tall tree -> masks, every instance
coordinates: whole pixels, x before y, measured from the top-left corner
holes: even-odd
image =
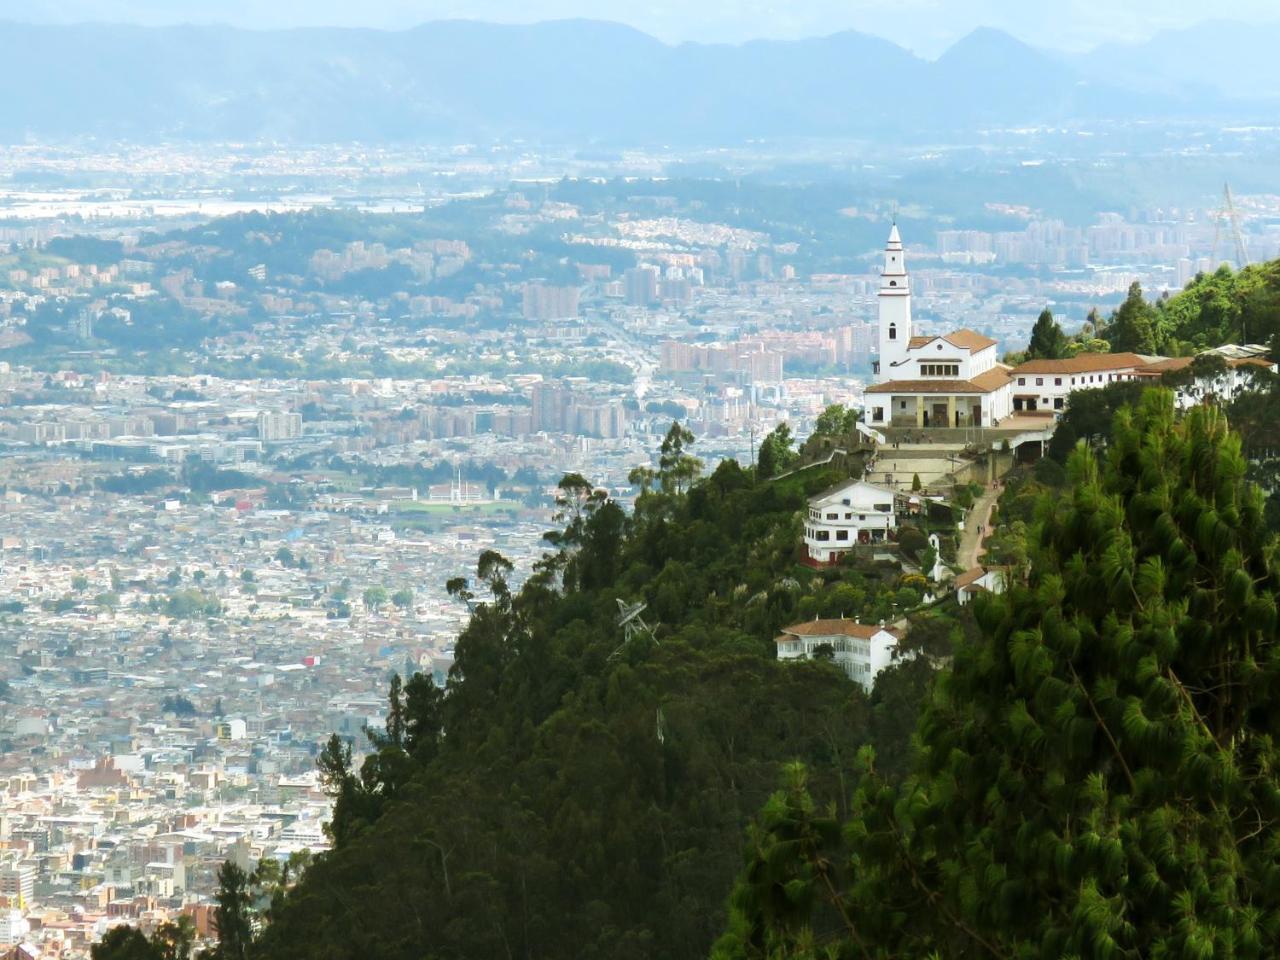
[[[838,403],[827,406],[815,420],[814,433],[833,437],[842,438],[853,432],[861,415],[859,410],[848,408]]]
[[[215,923],[218,937],[217,960],[247,960],[253,937],[251,915],[251,896],[249,876],[231,859],[223,862],[218,872],[218,889],[215,895]]]
[[[402,692],[401,676],[397,673],[392,675],[389,687],[388,698],[388,710],[385,728],[385,739],[388,745],[398,748],[403,747],[405,736],[405,713]]]
[[[793,448],[794,439],[788,424],[784,422],[775,427],[762,441],[757,464],[757,475],[762,479],[766,479],[786,470],[792,466],[798,458],[798,454]]]
[[[1039,316],[1032,331],[1027,352],[1027,359],[1059,359],[1066,354],[1067,339],[1061,327],[1055,320],[1050,310],[1046,307]]]
[[[1114,352],[1133,352],[1146,355],[1156,354],[1158,347],[1155,310],[1146,300],[1139,283],[1135,280],[1131,285],[1125,300],[1112,318],[1107,337]]]
[[[658,478],[664,491],[680,493],[688,488],[701,471],[702,462],[687,451],[696,441],[692,432],[674,420],[660,447],[659,468]]]
[[[159,960],[190,960],[196,937],[196,930],[192,919],[186,914],[179,916],[177,920],[163,923],[157,928],[151,939],[152,944],[156,948]]]

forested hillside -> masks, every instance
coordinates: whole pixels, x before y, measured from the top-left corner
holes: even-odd
[[[772,641],[780,626],[817,615],[890,619],[920,598],[894,564],[816,572],[796,564],[804,496],[834,479],[819,469],[768,484],[729,462],[696,483],[690,435],[674,427],[658,471],[636,477],[647,487],[632,516],[577,477],[562,483],[562,530],[550,537],[550,553],[518,593],[508,589],[509,565],[494,553],[483,555],[473,581],[450,583],[454,595],[473,606],[472,622],[460,638],[447,696],[419,677],[393,687],[387,729],[361,770],[351,769],[349,748],[334,738],[321,761],[326,780],[336,797],[334,851],[318,858],[295,888],[276,902],[252,955],[276,958],[705,957],[725,922],[725,897],[739,864],[743,827],[770,794],[782,765],[799,758],[809,767],[814,794],[847,814],[857,750],[873,743],[889,771],[906,768],[915,709],[932,673],[924,659],[890,669],[870,699],[830,663],[778,664]],[[644,616],[653,630],[624,647],[616,600],[650,602]],[[920,633],[945,642],[954,624],[940,621]]]
[[[1005,594],[978,599],[979,640],[963,645],[920,716],[916,770],[901,785],[879,778],[872,750],[849,817],[814,801],[801,766],[792,767],[752,831],[727,933],[716,946],[716,958],[811,957],[1205,958],[1271,956],[1280,930],[1276,824],[1280,811],[1276,740],[1279,725],[1275,539],[1263,529],[1261,493],[1244,483],[1245,460],[1219,409],[1200,406],[1179,421],[1169,392],[1152,390],[1117,416],[1103,463],[1083,444],[1072,453],[1064,486],[1035,497],[1026,567],[1014,566]],[[1016,512],[1028,492],[1012,484],[1001,510]]]

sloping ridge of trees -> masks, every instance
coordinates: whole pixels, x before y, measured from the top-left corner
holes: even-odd
[[[877,776],[874,751],[863,751],[863,776],[848,817],[812,799],[801,764],[793,767],[752,828],[727,930],[712,954],[719,960],[760,957],[1211,958],[1272,956],[1280,934],[1280,751],[1280,651],[1276,639],[1277,543],[1262,523],[1262,493],[1247,483],[1241,445],[1218,409],[1198,406],[1180,420],[1167,390],[1151,390],[1117,414],[1104,462],[1082,442],[1069,458],[1068,485],[1038,503],[1028,573],[977,602],[981,638],[962,647],[920,713],[916,769],[899,784]]]
[[[726,920],[725,897],[740,863],[742,831],[773,789],[781,765],[799,758],[808,765],[814,792],[847,813],[856,751],[868,743],[905,764],[914,710],[933,672],[923,660],[897,667],[871,698],[830,662],[778,664],[772,639],[826,590],[849,589],[795,565],[805,495],[833,482],[826,474],[767,483],[729,461],[701,480],[690,434],[677,424],[667,436],[658,467],[634,474],[642,491],[632,514],[580,477],[571,475],[560,484],[558,530],[547,536],[550,549],[518,592],[510,587],[511,564],[495,552],[481,555],[474,577],[450,581],[448,590],[473,613],[459,640],[446,694],[421,676],[392,679],[385,730],[370,733],[374,748],[359,765],[349,744],[332,737],[319,762],[334,801],[333,850],[318,857],[289,892],[275,896],[252,943],[235,945],[237,957],[314,958],[705,958]],[[617,622],[619,602],[647,601],[646,624],[628,644]]]

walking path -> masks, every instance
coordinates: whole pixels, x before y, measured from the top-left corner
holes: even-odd
[[[990,526],[991,514],[1001,491],[998,486],[992,485],[980,496],[966,517],[964,531],[957,552],[957,561],[962,571],[966,571],[977,565],[985,550],[983,542],[991,531]]]

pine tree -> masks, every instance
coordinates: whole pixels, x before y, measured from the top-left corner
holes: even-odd
[[[1216,409],[1196,408],[1178,423],[1169,391],[1148,391],[1137,409],[1119,412],[1105,467],[1082,444],[1070,459],[1071,495],[1040,503],[1029,576],[977,604],[981,638],[957,649],[953,671],[940,677],[919,721],[917,772],[899,786],[878,777],[871,756],[845,834],[848,884],[837,896],[857,930],[832,948],[838,956],[890,957],[1111,958],[1265,957],[1280,934],[1280,780],[1280,657],[1276,642],[1277,545],[1263,530],[1261,494],[1245,484],[1240,444]],[[770,956],[742,937],[731,957]],[[737,930],[761,921],[759,907],[737,901],[754,912],[734,920]],[[771,864],[780,875],[798,869],[795,859]]]
[[[1146,355],[1156,354],[1158,346],[1154,309],[1144,298],[1140,284],[1136,281],[1131,284],[1126,299],[1114,316],[1108,331],[1108,338],[1114,352],[1133,352]]]
[[[388,710],[385,729],[385,741],[387,745],[397,748],[404,747],[405,723],[404,706],[402,696],[402,682],[399,673],[397,673],[392,675],[389,687],[388,700]]]
[[[806,772],[801,764],[790,764],[784,772],[784,787],[770,798],[748,834],[747,864],[731,898],[729,929],[712,950],[712,960],[728,960],[745,955],[793,960],[817,959],[819,943],[834,934],[848,936],[857,934],[837,892],[844,883],[838,859],[832,855],[839,849],[840,824],[831,814],[818,811],[807,789]]]
[[[249,877],[234,861],[228,860],[223,863],[218,872],[219,887],[215,895],[215,922],[218,939],[217,960],[245,960],[252,942],[251,903]]]
[[[757,464],[757,476],[764,480],[790,468],[797,461],[799,454],[793,448],[794,438],[788,424],[784,422],[768,434],[762,442]]]
[[[1032,331],[1027,352],[1027,359],[1058,359],[1065,355],[1067,339],[1060,326],[1055,320],[1050,310],[1046,307],[1040,315]]]

